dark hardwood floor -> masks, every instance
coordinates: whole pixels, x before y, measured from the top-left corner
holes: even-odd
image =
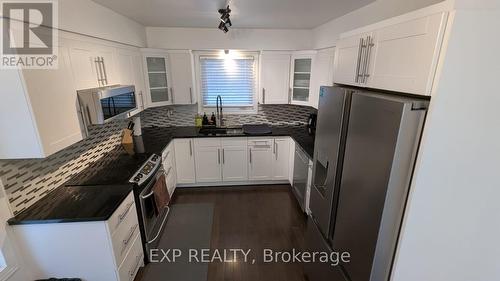
[[[172,204],[195,203],[211,203],[214,207],[214,214],[211,239],[211,249],[217,249],[221,250],[234,248],[251,249],[250,260],[255,257],[256,263],[243,262],[243,255],[239,255],[236,262],[215,262],[209,264],[207,281],[219,281],[223,280],[240,281],[304,281],[302,265],[297,263],[262,263],[262,252],[264,248],[272,249],[276,251],[290,251],[294,248],[298,250],[303,249],[306,217],[302,212],[292,193],[290,185],[269,185],[267,186],[257,186],[177,189]],[[141,273],[139,273],[135,281],[141,280]]]

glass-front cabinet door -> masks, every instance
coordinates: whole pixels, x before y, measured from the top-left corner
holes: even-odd
[[[145,54],[144,57],[145,62],[146,78],[148,89],[147,100],[149,104],[148,106],[160,106],[172,104],[172,100],[170,88],[170,84],[168,64],[167,57],[166,55],[153,55]]]
[[[312,68],[313,56],[308,54],[302,55],[294,55],[292,58],[292,69],[290,82],[291,84],[290,89],[291,93],[290,95],[291,103],[293,104],[308,105],[310,101],[311,76]]]

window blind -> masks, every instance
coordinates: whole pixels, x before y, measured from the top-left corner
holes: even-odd
[[[219,94],[223,100],[224,107],[248,107],[253,106],[254,93],[255,89],[255,65],[253,57],[235,58],[226,58],[200,57],[200,69],[201,93],[203,101],[203,105],[209,107],[216,106],[216,99]]]

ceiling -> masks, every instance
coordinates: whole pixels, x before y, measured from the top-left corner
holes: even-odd
[[[240,28],[310,29],[362,7],[375,0],[231,0],[230,4],[233,27]],[[224,7],[227,2],[223,0],[92,0],[138,22],[145,26],[166,27],[217,27],[219,14],[217,10]]]

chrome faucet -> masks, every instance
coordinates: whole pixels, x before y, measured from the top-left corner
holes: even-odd
[[[218,127],[223,127],[223,109],[222,98],[219,94],[216,99],[216,107],[217,111],[216,120]]]

